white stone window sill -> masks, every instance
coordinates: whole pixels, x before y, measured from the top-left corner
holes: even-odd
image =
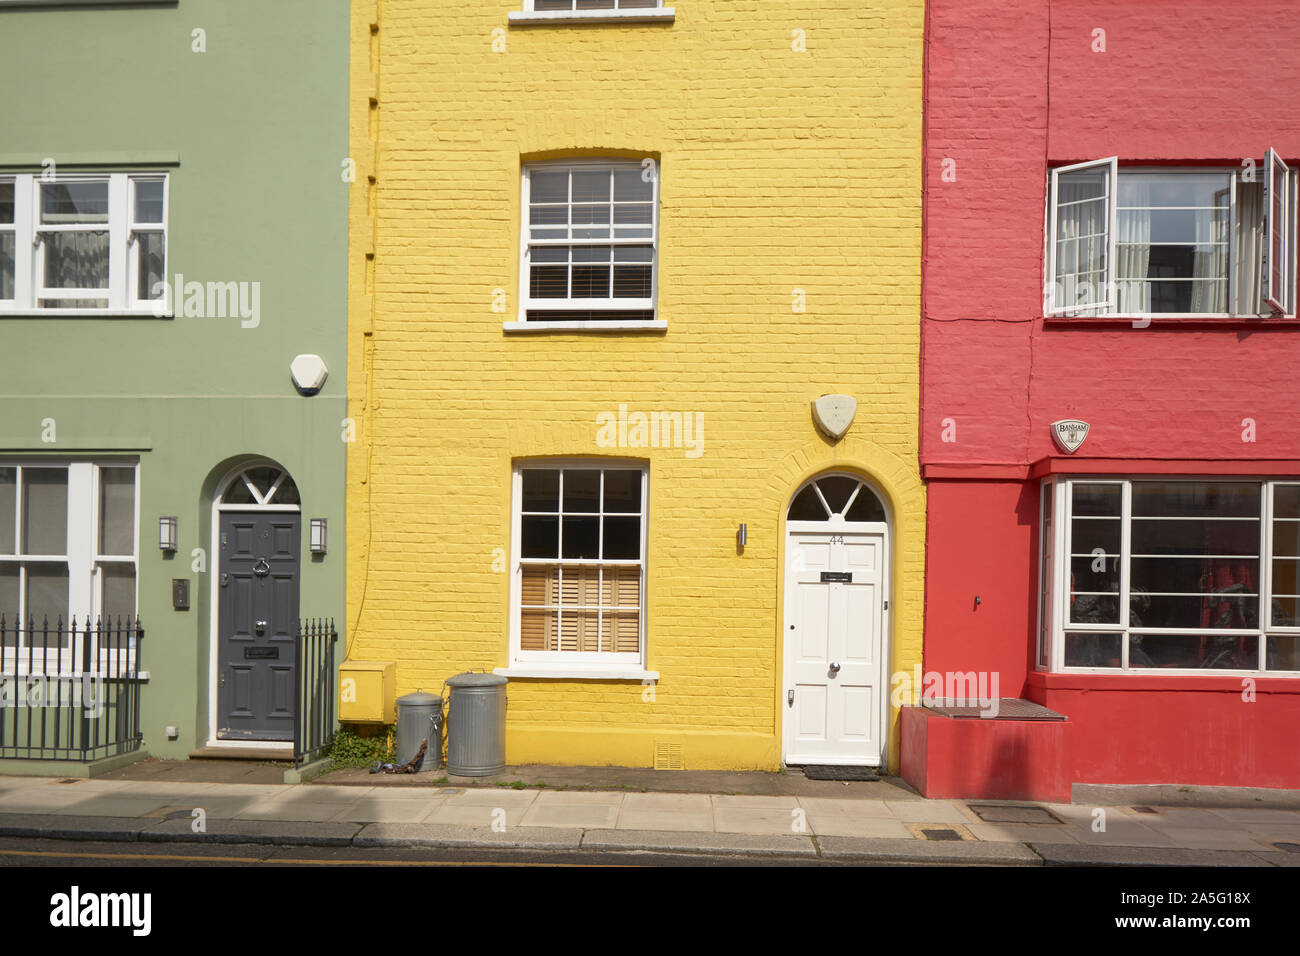
[[[639,667],[613,667],[570,665],[553,666],[521,664],[512,667],[496,668],[492,673],[509,678],[537,678],[567,680],[616,680],[659,681],[659,672],[646,670]]]
[[[67,6],[76,4],[93,5],[103,5],[120,1],[118,0],[0,0],[0,6],[34,7],[43,6]],[[133,0],[138,5],[150,4],[161,5],[170,3],[175,4],[179,0]]]
[[[99,318],[120,319],[125,318],[148,319],[173,319],[175,314],[169,313],[158,315],[152,310],[72,309],[22,309],[12,310],[0,309],[0,319],[12,318],[21,319],[64,318]]]
[[[667,329],[667,321],[660,319],[645,321],[559,321],[551,322],[542,320],[526,321],[512,321],[504,322],[502,327],[505,332],[519,332],[538,333],[564,331],[663,331]]]
[[[571,11],[512,11],[508,13],[508,22],[513,25],[529,26],[534,25],[572,23],[602,23],[673,22],[675,18],[675,8],[646,9]]]

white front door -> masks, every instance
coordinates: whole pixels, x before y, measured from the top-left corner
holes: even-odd
[[[786,764],[881,766],[884,760],[884,702],[888,686],[882,662],[887,556],[885,529],[845,530],[800,530],[810,523],[789,521],[784,605],[783,752]]]

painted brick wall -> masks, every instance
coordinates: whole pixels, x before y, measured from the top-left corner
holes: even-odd
[[[1294,4],[1272,0],[1156,2],[1093,0],[931,0],[927,7],[922,453],[924,465],[1022,465],[1056,453],[1047,428],[1054,419],[1081,418],[1093,426],[1077,458],[1300,459],[1295,380],[1300,369],[1300,328],[1224,324],[1087,327],[1043,323],[1044,221],[1049,166],[1114,156],[1126,162],[1236,165],[1274,146],[1289,163],[1300,158],[1300,102],[1286,67],[1300,39]],[[996,670],[1005,694],[1022,694],[1067,714],[1075,726],[1071,779],[1078,782],[1296,786],[1295,742],[1277,730],[1293,724],[1297,698],[1290,681],[1260,681],[1259,703],[1242,708],[1240,678],[1035,675],[1032,663],[1036,623],[1038,482],[996,481],[992,470],[954,470],[929,485],[926,667],[938,670]],[[1244,418],[1256,420],[1257,442],[1242,442]],[[1105,53],[1093,50],[1097,30],[1104,31]]]
[[[655,738],[684,739],[686,766],[775,766],[779,758],[779,629],[783,511],[800,481],[829,467],[853,468],[877,481],[895,514],[894,656],[900,668],[919,660],[925,513],[917,463],[922,5],[919,1],[802,0],[779,4],[742,0],[682,2],[673,25],[507,27],[511,0],[454,6],[421,0],[368,0],[354,4],[353,124],[352,329],[351,408],[359,433],[350,458],[349,652],[354,659],[397,660],[399,691],[436,690],[452,673],[506,664],[511,462],[527,455],[598,455],[595,416],[619,408],[704,413],[704,454],[688,459],[680,448],[617,451],[650,460],[648,666],[663,675],[650,704],[637,683],[521,681],[510,686],[509,760],[649,764]],[[660,312],[667,334],[506,334],[501,327],[518,309],[520,157],[616,152],[661,159]],[[861,402],[849,437],[833,446],[815,434],[808,403],[826,392],[849,392]],[[734,531],[749,524],[749,548],[737,555]],[[492,312],[495,289],[506,290],[508,314]],[[791,311],[795,288],[807,294],[807,312]],[[791,49],[802,30],[807,51]]]
[[[1300,330],[1229,326],[1201,331],[1168,326],[1092,328],[1042,327],[1044,217],[1048,166],[1116,155],[1123,161],[1236,165],[1274,146],[1288,162],[1300,160],[1300,101],[1284,67],[1300,40],[1294,4],[1274,0],[1129,3],[1117,0],[934,0],[929,5],[926,173],[924,376],[922,443],[924,462],[1026,463],[1053,452],[1047,425],[1074,416],[1093,425],[1082,456],[1275,459],[1300,457],[1294,381],[1300,369]],[[1257,442],[1242,443],[1243,418],[1255,418]],[[1105,52],[1093,52],[1094,30],[1105,30]],[[944,418],[956,424],[956,442],[944,442]],[[955,161],[955,181],[943,181],[945,159]]]

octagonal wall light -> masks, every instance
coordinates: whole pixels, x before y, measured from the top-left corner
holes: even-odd
[[[328,370],[323,360],[319,355],[311,354],[300,354],[293,359],[290,367],[291,377],[296,389],[304,396],[311,396],[317,394],[323,386],[328,375]]]

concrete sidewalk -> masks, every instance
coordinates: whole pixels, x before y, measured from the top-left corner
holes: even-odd
[[[587,849],[823,859],[829,862],[901,863],[1299,866],[1300,851],[1300,811],[1288,809],[1135,808],[929,800],[881,782],[883,798],[792,795],[746,795],[426,786],[172,782],[160,780],[0,777],[0,836],[97,840],[564,850]],[[1093,828],[1101,812],[1105,831]]]

